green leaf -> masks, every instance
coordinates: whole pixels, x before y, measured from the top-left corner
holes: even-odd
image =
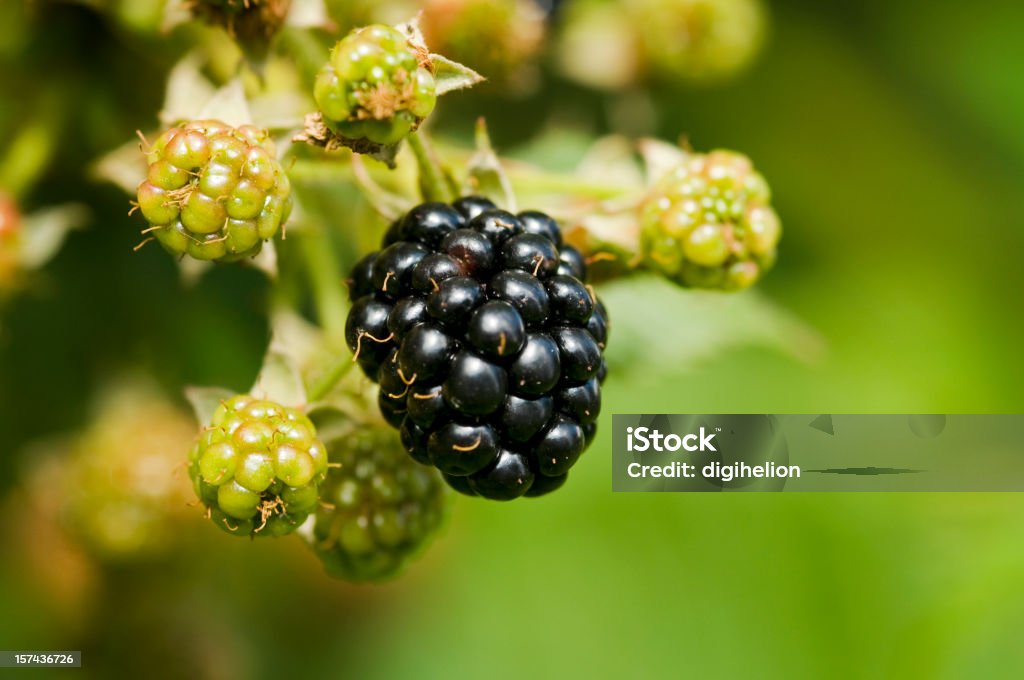
[[[271,282],[275,281],[278,277],[278,260],[276,247],[274,241],[267,241],[263,246],[258,254],[253,257],[243,261],[243,263],[256,269],[264,273]]]
[[[654,138],[646,138],[639,141],[638,146],[644,162],[646,174],[649,183],[656,182],[672,170],[681,165],[689,158],[689,154],[675,145]]]
[[[204,426],[210,423],[217,408],[225,401],[235,396],[234,392],[225,388],[189,386],[185,388],[185,396],[192,407],[200,426]]]
[[[475,71],[464,65],[453,61],[441,55],[431,53],[429,58],[433,68],[437,95],[440,96],[452,91],[469,88],[484,81],[484,77]]]
[[[164,5],[164,10],[161,22],[160,29],[162,33],[167,34],[178,26],[192,21],[192,17],[185,2],[180,2],[172,0],[168,0]]]
[[[310,105],[308,98],[300,93],[293,91],[278,90],[261,94],[253,98],[249,103],[254,124],[262,128],[270,130],[290,130],[301,127]]]
[[[296,28],[312,28],[330,30],[336,27],[330,18],[326,4],[323,0],[292,0],[288,15],[286,19],[286,25]]]
[[[755,291],[732,294],[681,289],[662,279],[651,277],[635,277],[602,287],[601,296],[609,312],[611,331],[608,352],[610,358],[633,371],[664,370],[666,366],[693,366],[723,352],[747,346],[756,346],[774,349],[799,360],[811,362],[821,358],[825,350],[822,337],[804,322]]]
[[[274,313],[272,321],[272,330],[271,351],[287,358],[304,377],[316,371],[317,367],[331,361],[332,354],[323,332],[316,326],[308,322],[296,312],[288,308],[281,308]]]
[[[477,122],[475,136],[476,151],[469,161],[467,169],[468,176],[462,192],[486,196],[511,212],[517,212],[517,204],[510,180],[491,144],[485,120],[481,117]]]
[[[288,407],[303,408],[307,402],[306,390],[300,373],[294,362],[287,356],[279,352],[272,343],[265,356],[263,366],[251,390],[252,395],[264,397]]]
[[[89,174],[92,178],[108,181],[119,187],[127,193],[134,195],[140,182],[146,177],[147,171],[146,157],[140,147],[140,140],[133,139],[103,156],[93,163],[89,170]]]
[[[351,166],[356,182],[364,196],[374,210],[386,220],[390,222],[397,219],[414,207],[414,202],[399,194],[389,191],[375,181],[359,155],[353,155],[351,159]]]
[[[198,260],[191,257],[181,257],[176,259],[182,284],[188,288],[195,286],[205,273],[215,266],[213,262],[202,260]]]
[[[82,226],[88,218],[89,212],[85,206],[74,204],[48,208],[31,214],[26,218],[19,250],[19,261],[26,269],[33,269],[41,266],[57,253],[69,232]]]
[[[236,78],[219,89],[210,97],[204,103],[194,118],[203,119],[216,119],[233,126],[252,124],[253,120],[241,78]]]
[[[576,169],[576,177],[586,179],[592,179],[606,184],[640,188],[644,187],[644,174],[637,161],[634,143],[626,137],[619,135],[609,135],[596,140],[590,147]]]
[[[10,141],[0,164],[0,186],[7,192],[14,195],[22,194],[32,187],[45,169],[53,154],[56,138],[52,131],[52,122],[44,118],[32,120],[20,129]]]
[[[214,96],[216,89],[212,82],[203,75],[202,70],[203,59],[198,51],[187,54],[173,67],[168,77],[163,108],[159,116],[161,123],[167,127],[182,121],[196,118],[200,107]]]

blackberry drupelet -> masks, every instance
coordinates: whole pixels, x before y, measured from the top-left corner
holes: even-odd
[[[346,324],[346,340],[365,374],[380,385],[379,404],[386,421],[399,430],[404,447],[415,460],[437,466],[450,486],[461,493],[499,500],[542,495],[561,487],[570,469],[593,438],[600,409],[600,387],[607,370],[603,356],[608,327],[607,311],[585,283],[586,263],[578,251],[563,243],[556,221],[534,210],[513,215],[481,197],[464,197],[451,204],[423,203],[394,223],[385,235],[381,250],[362,259],[352,270],[349,289],[354,302]]]

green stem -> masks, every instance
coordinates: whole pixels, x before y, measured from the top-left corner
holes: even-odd
[[[355,363],[348,354],[344,354],[341,358],[324,373],[309,389],[307,397],[309,402],[312,403],[324,398],[338,383],[348,372]]]
[[[348,307],[343,291],[343,278],[329,240],[323,231],[305,233],[300,236],[300,245],[320,324],[328,336],[336,339],[343,336],[345,320]]]
[[[407,137],[408,144],[416,159],[419,171],[419,184],[424,200],[433,201],[450,202],[457,196],[436,156],[431,148],[424,132],[416,130]]]
[[[515,188],[529,192],[534,191],[548,193],[568,194],[603,200],[623,196],[640,190],[629,186],[604,184],[580,179],[574,176],[540,171],[518,171],[511,168],[508,172],[510,180]]]

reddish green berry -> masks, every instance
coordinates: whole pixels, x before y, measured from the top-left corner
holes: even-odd
[[[318,74],[314,89],[314,97],[327,126],[341,137],[350,140],[363,140],[382,145],[396,144],[416,128],[433,109],[436,101],[435,84],[425,52],[414,47],[398,29],[378,24],[354,30],[334,46],[328,62]]]
[[[764,178],[755,171],[745,155],[729,151],[715,151],[708,154],[693,154],[659,181],[642,209],[641,250],[646,265],[682,285],[691,287],[736,290],[750,286],[773,265],[781,232],[778,216],[770,206],[770,192]]]
[[[147,154],[149,169],[146,180],[137,187],[137,206],[151,226],[147,231],[173,255],[189,255],[197,259],[228,262],[254,256],[261,250],[263,241],[271,239],[288,219],[292,205],[290,183],[274,153],[274,146],[267,132],[248,125],[235,128],[214,120],[186,122],[163,133]]]
[[[331,458],[339,467],[330,470],[322,491],[323,503],[317,511],[314,529],[314,549],[331,576],[354,581],[380,580],[397,575],[413,557],[422,551],[436,533],[444,518],[447,498],[439,472],[409,458],[395,433],[384,429],[364,429],[331,446]]]
[[[217,410],[209,427],[203,430],[190,453],[189,470],[196,494],[207,508],[212,519],[222,528],[237,535],[284,535],[296,529],[316,507],[319,487],[326,476],[328,464],[326,448],[316,437],[316,431],[311,421],[298,410],[247,395],[240,395],[226,402]]]

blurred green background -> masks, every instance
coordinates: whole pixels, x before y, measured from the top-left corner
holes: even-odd
[[[37,176],[17,196],[24,213],[71,201],[89,207],[89,223],[0,310],[0,492],[6,520],[0,527],[0,648],[84,650],[84,678],[133,673],[171,677],[514,677],[690,675],[701,677],[1022,677],[1024,669],[1019,633],[1024,623],[1024,499],[1015,494],[612,495],[607,426],[559,494],[503,506],[459,497],[444,535],[398,581],[383,586],[352,586],[328,580],[310,554],[288,540],[233,541],[191,514],[180,526],[180,546],[157,559],[109,562],[88,557],[34,515],[30,487],[48,482],[34,470],[39,441],[87,428],[93,401],[116,376],[138,371],[152,377],[171,400],[188,384],[223,384],[242,391],[253,381],[266,342],[268,283],[253,269],[217,268],[195,286],[182,285],[174,262],[155,247],[132,253],[140,223],[127,217],[127,196],[87,173],[94,160],[129,141],[136,129],[155,130],[168,70],[196,38],[188,29],[161,36],[137,3],[34,3],[30,12],[11,0],[0,13],[0,154],[8,155],[27,129],[38,130],[26,148],[49,150]],[[614,323],[603,419],[615,412],[1021,412],[1024,408],[1024,290],[1022,196],[1024,121],[1024,5],[1010,0],[829,3],[771,0],[767,42],[749,69],[728,81],[711,85],[645,83],[600,93],[564,79],[542,54],[537,91],[508,97],[496,85],[449,97],[439,109],[436,131],[465,141],[473,118],[485,113],[499,151],[557,168],[572,167],[593,137],[612,131],[686,138],[698,149],[733,148],[749,155],[771,184],[784,229],[778,266],[755,290],[732,297],[695,295],[654,283],[611,284],[603,291]],[[342,230],[353,214],[342,191],[320,211],[327,223]],[[535,142],[554,126],[559,144]],[[330,5],[343,18],[346,2]]]

